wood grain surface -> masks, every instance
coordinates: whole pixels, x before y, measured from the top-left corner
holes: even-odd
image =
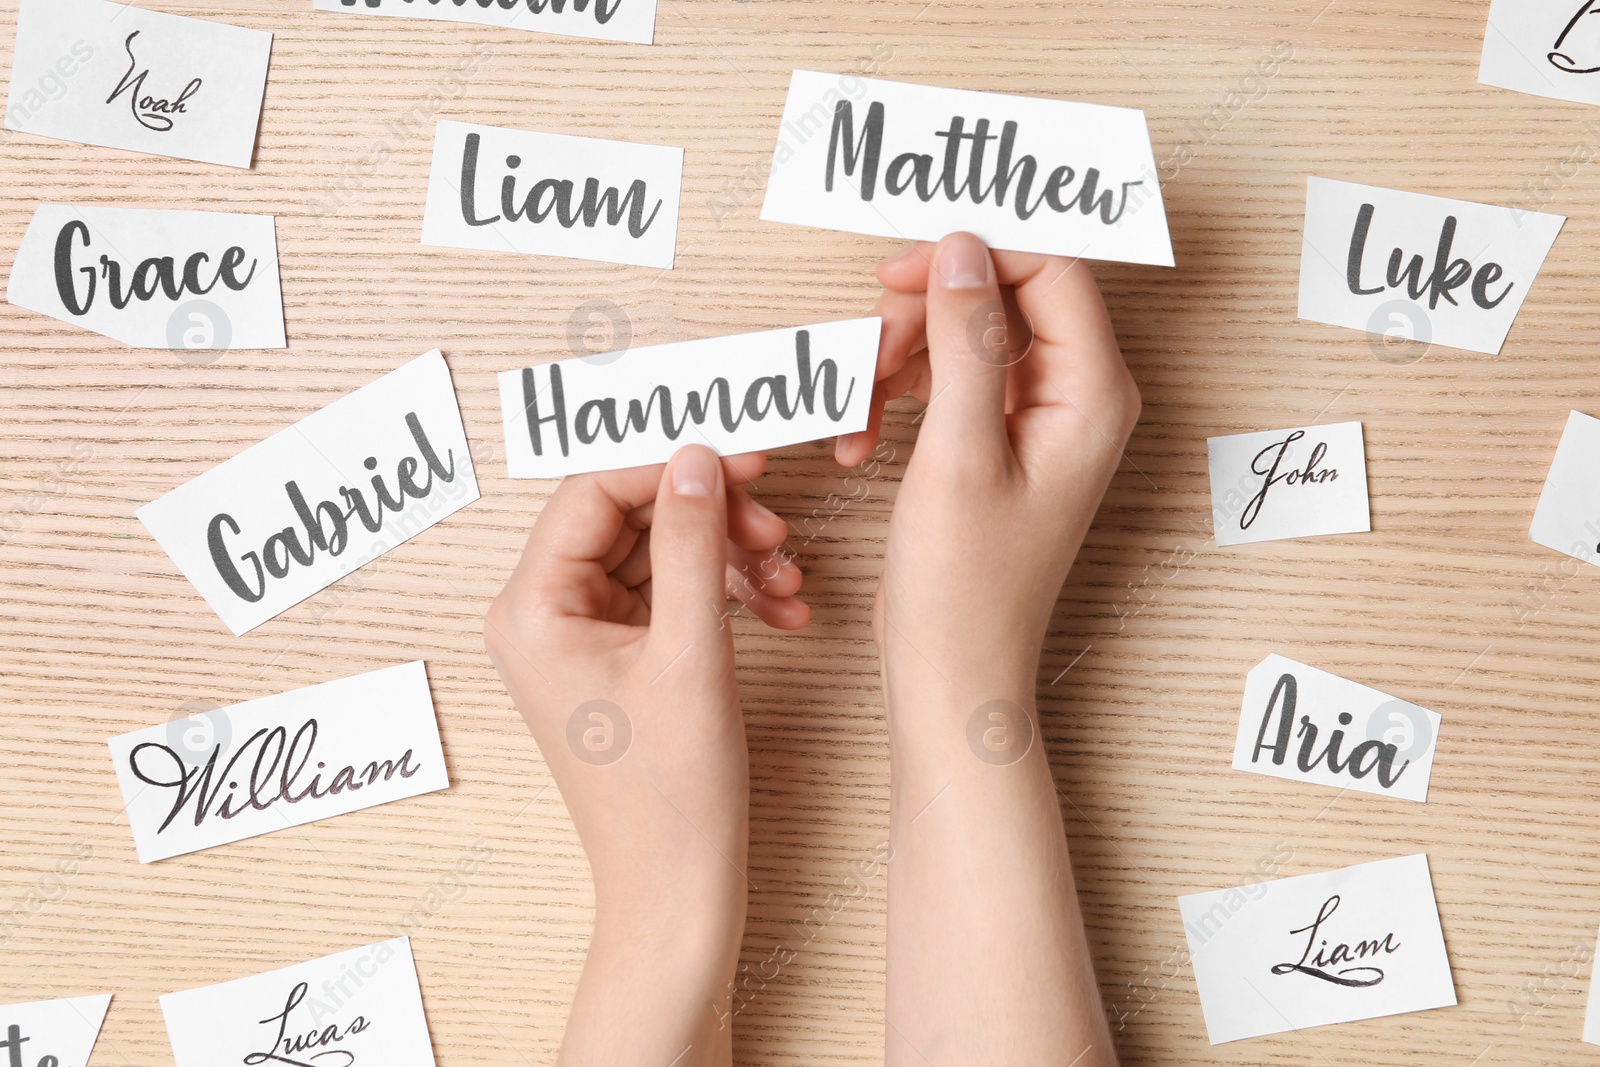
[[[1103,990],[1126,1064],[1600,1064],[1579,1038],[1600,905],[1599,587],[1590,570],[1529,542],[1530,517],[1568,409],[1598,410],[1600,168],[1557,168],[1597,135],[1598,111],[1477,85],[1485,0],[1143,0],[1071,4],[1001,0],[661,0],[656,45],[642,48],[463,25],[313,13],[307,0],[152,0],[152,5],[276,33],[255,167],[247,172],[4,134],[0,156],[0,258],[10,260],[36,204],[53,201],[275,213],[290,347],[185,363],[1,305],[0,595],[0,1003],[114,991],[95,1065],[170,1063],[157,997],[410,932],[442,1067],[549,1063],[585,951],[592,901],[586,863],[557,790],[482,651],[481,623],[551,485],[505,479],[495,372],[568,355],[595,299],[623,308],[634,344],[662,342],[856,316],[875,298],[872,266],[894,243],[759,221],[765,173],[791,69],[871,70],[894,79],[1144,107],[1160,161],[1187,144],[1193,157],[1164,182],[1178,268],[1097,267],[1145,412],[1053,619],[1039,677],[1040,704]],[[738,643],[753,762],[752,902],[743,955],[753,974],[781,943],[798,953],[775,977],[750,977],[751,1000],[736,1022],[738,1063],[771,1067],[882,1062],[884,883],[849,879],[887,833],[887,754],[868,614],[897,481],[914,441],[916,405],[901,401],[888,421],[893,457],[863,495],[819,444],[776,453],[759,495],[793,523],[816,620],[793,636],[739,622]],[[450,362],[484,492],[481,501],[244,638],[232,638],[132,515],[137,507],[434,345]],[[447,791],[144,867],[136,862],[104,740],[118,732],[419,657],[426,658],[454,785]],[[1298,875],[1421,850],[1429,853],[1460,1007],[1213,1047],[1207,1044],[1175,897],[1243,883],[1265,867]],[[1571,215],[1500,356],[1388,349],[1369,336],[1294,318],[1305,178],[1313,174],[1494,203],[1522,200],[1545,179],[1548,209]],[[439,118],[686,146],[678,262],[671,272],[418,246],[434,121]],[[1247,776],[1229,768],[1245,671],[1276,651],[1438,710],[1444,721],[1427,805]],[[1211,435],[1352,419],[1366,423],[1373,532],[1221,549],[1211,542],[1204,440]],[[1278,47],[1293,53],[1263,85],[1244,80]],[[0,40],[11,40],[18,0],[0,0]],[[473,851],[490,853],[469,878],[454,873]]]

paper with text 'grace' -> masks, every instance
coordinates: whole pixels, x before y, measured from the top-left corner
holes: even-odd
[[[1142,264],[1175,265],[1146,119],[1141,110],[795,70],[772,157],[762,219],[907,240],[937,240],[956,230],[971,231],[994,248]]]
[[[1345,423],[1214,437],[1207,440],[1214,534],[1219,547],[1298,537],[1369,531],[1371,527],[1362,423]]]
[[[1262,661],[1247,676],[1233,762],[1234,770],[1425,803],[1442,717],[1438,713],[1274,653]]]
[[[1299,288],[1298,317],[1402,340],[1497,355],[1566,218],[1561,216],[1312,177],[1308,181]]]
[[[1210,1044],[1328,1025],[1456,1005],[1453,980],[1434,895],[1427,856],[1419,854],[1178,898]]]
[[[1600,562],[1600,477],[1600,420],[1575,410],[1570,412],[1532,520],[1530,536],[1534,542],[1588,563]]]
[[[41,1065],[45,1067],[85,1067],[93,1050],[112,998],[111,994],[98,995],[30,1002],[0,1006],[0,1049],[7,1052],[10,1064]]]
[[[137,510],[138,518],[235,635],[251,630],[478,499],[479,492],[449,370],[436,349],[332,403]]]
[[[1544,97],[1600,105],[1600,4],[1593,0],[1491,0],[1478,76],[1479,83]]]
[[[422,245],[574,258],[668,269],[674,264],[684,150],[678,148],[501,128],[441,119],[437,126],[421,235]]]
[[[165,859],[447,788],[449,782],[424,663],[416,661],[197,714],[112,738],[109,745],[140,863]]]
[[[510,477],[549,478],[664,462],[686,444],[702,444],[723,455],[766,450],[863,430],[867,424],[881,329],[880,318],[867,318],[660,345],[571,359],[499,374],[499,383]]]
[[[496,0],[492,3],[487,0],[314,0],[315,10],[382,16],[396,16],[478,24],[599,40],[651,45],[656,21],[656,0]]]
[[[264,973],[159,998],[176,1067],[238,1067],[242,1065],[292,1065],[296,1067],[436,1067],[410,940],[404,936]]]
[[[5,121],[7,129],[73,142],[242,168],[251,167],[273,39],[271,33],[160,12],[108,0],[21,0]]]

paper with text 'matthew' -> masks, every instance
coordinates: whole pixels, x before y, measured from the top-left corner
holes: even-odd
[[[20,4],[5,128],[67,141],[244,168],[251,166],[272,44],[271,33],[164,13],[108,0],[25,0]]]
[[[656,18],[656,0],[496,0],[492,3],[481,0],[314,0],[315,10],[406,17],[481,24],[567,36],[639,44],[652,44]]]
[[[420,241],[425,245],[568,257],[668,269],[673,266],[679,212],[683,149],[509,129],[444,120],[438,122]]]
[[[1419,854],[1178,898],[1210,1042],[1214,1044],[1324,1025],[1408,1013],[1457,1003],[1426,855]]]
[[[1490,6],[1479,71],[1480,83],[1539,96],[1600,105],[1600,4],[1593,0],[1493,0]]]
[[[1215,538],[1219,547],[1296,537],[1370,531],[1370,518],[1362,426],[1360,421],[1209,438],[1207,443]]]
[[[1403,340],[1433,344],[1497,355],[1566,218],[1561,216],[1311,177],[1308,181],[1299,291],[1299,318]]]
[[[1163,266],[1175,264],[1145,114],[1135,109],[919,85],[798,70],[792,76],[761,215],[762,219],[907,240],[937,240],[958,229],[973,232],[995,248]]]
[[[277,258],[275,220],[270,216],[158,209],[132,209],[48,204],[37,207],[17,253],[8,283],[8,302],[142,349],[277,349],[286,345]]]
[[[400,937],[257,975],[160,997],[160,1003],[177,1067],[218,1067],[222,1065],[298,1065],[302,1067],[436,1067],[409,938]]]
[[[247,632],[478,499],[479,492],[449,370],[436,349],[344,397],[137,510],[138,518],[235,635]]]
[[[30,1002],[0,1006],[0,1051],[5,1051],[8,1064],[42,1065],[46,1067],[85,1067],[92,1052],[112,998],[110,994]]]
[[[723,455],[770,449],[862,430],[867,425],[882,319],[868,318],[646,347],[567,360],[500,374],[499,382],[510,477],[548,478],[664,462],[686,444],[703,444]]]
[[[1529,537],[1536,543],[1589,563],[1600,561],[1600,478],[1595,477],[1600,468],[1600,420],[1577,411],[1571,410],[1534,514]]]

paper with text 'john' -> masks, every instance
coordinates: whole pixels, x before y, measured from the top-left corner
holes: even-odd
[[[1220,547],[1280,539],[1367,531],[1371,530],[1362,423],[1349,422],[1208,438],[1207,444],[1215,541]]]
[[[23,1064],[27,1067],[85,1067],[95,1045],[111,1000],[111,993],[22,1003],[0,1006],[0,1050],[6,1050],[11,1065]]]

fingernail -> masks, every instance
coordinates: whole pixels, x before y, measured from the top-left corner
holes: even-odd
[[[779,518],[777,514],[759,502],[751,498],[750,502],[759,516],[775,519]]]
[[[990,281],[991,262],[988,250],[981,240],[968,233],[956,233],[947,238],[940,246],[937,271],[947,289],[973,289],[988,285]]]
[[[683,449],[674,457],[671,466],[672,487],[675,494],[682,496],[707,497],[712,494],[717,483],[717,466],[721,461],[708,450],[696,447]]]

